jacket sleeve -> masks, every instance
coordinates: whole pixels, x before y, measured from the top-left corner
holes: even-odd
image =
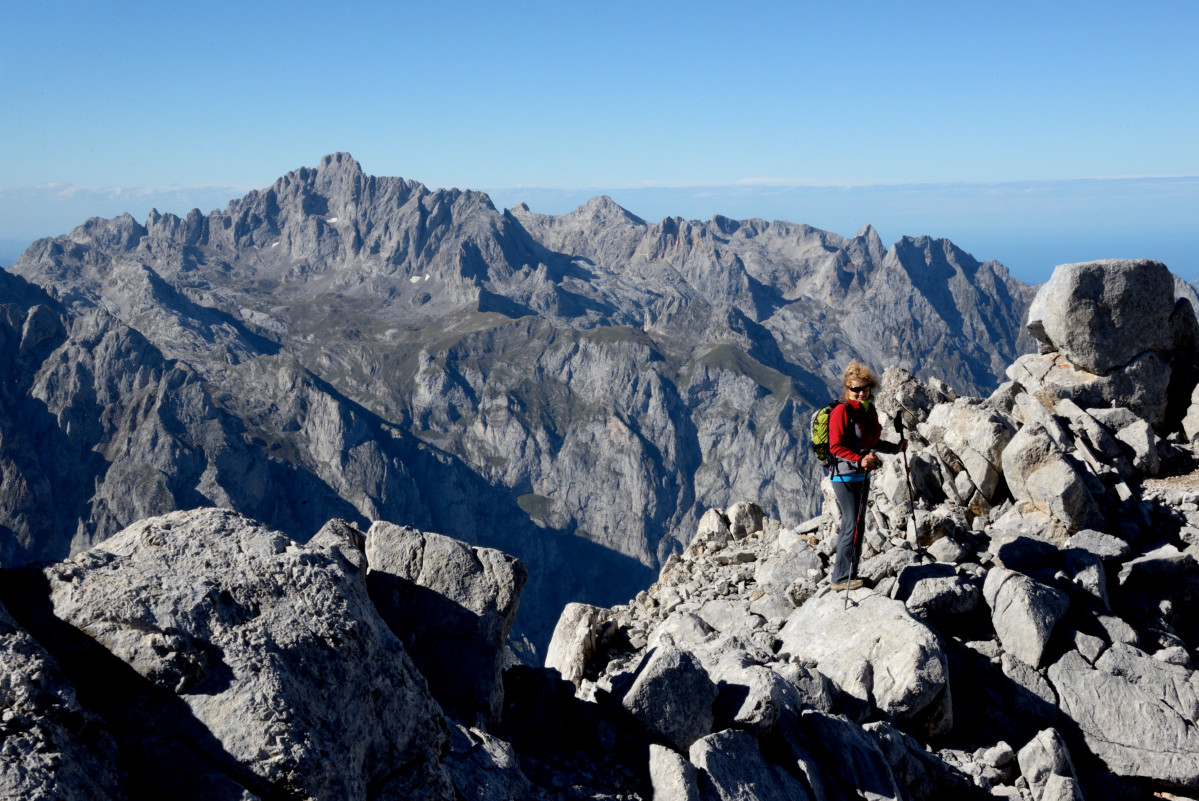
[[[893,455],[900,452],[898,443],[894,443],[881,439],[881,426],[876,411],[872,408],[869,415],[867,424],[868,428],[865,438],[867,445],[867,450],[872,450],[878,453]]]
[[[829,450],[832,455],[842,460],[855,464],[859,463],[863,455],[851,449],[846,446],[846,431],[848,424],[848,415],[846,405],[841,402],[833,407],[829,416]]]
[[[899,444],[880,439],[871,449],[877,452],[890,455],[894,455],[900,453]]]

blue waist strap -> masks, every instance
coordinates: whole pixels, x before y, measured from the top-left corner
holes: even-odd
[[[866,479],[866,473],[857,473],[855,474],[846,474],[834,475],[831,477],[831,481],[836,482],[860,482]]]

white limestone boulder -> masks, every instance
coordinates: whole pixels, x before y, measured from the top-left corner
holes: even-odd
[[[779,766],[768,763],[763,757],[757,739],[747,732],[731,729],[703,737],[689,748],[690,761],[699,769],[699,781],[703,798],[724,801],[737,801],[751,799],[758,801],[807,801],[810,797],[802,784]]]
[[[902,724],[923,726],[929,734],[943,733],[952,727],[948,661],[935,632],[908,612],[903,603],[875,594],[856,595],[847,608],[843,594],[830,593],[809,601],[790,616],[779,634],[782,651],[813,665],[850,695],[872,704],[886,715]]]
[[[425,677],[436,699],[466,723],[487,725],[499,721],[503,698],[502,671],[504,646],[518,608],[529,571],[516,558],[494,549],[476,547],[446,536],[378,520],[367,533],[365,549],[369,566],[368,583],[372,599]]]
[[[1012,496],[1018,502],[1026,502],[1057,522],[1065,535],[1089,528],[1102,528],[1103,522],[1102,515],[1077,462],[1067,458],[1047,429],[1039,425],[1025,425],[1012,439],[1002,454],[1003,473]]]
[[[698,784],[698,769],[682,756],[669,748],[652,743],[649,747],[649,773],[655,801],[702,801]]]
[[[94,640],[167,695],[181,699],[203,731],[199,734],[176,714],[176,737],[193,738],[193,748],[202,754],[217,743],[223,755],[279,795],[318,798],[365,798],[368,786],[382,797],[406,792],[426,799],[455,797],[440,760],[446,741],[446,722],[425,681],[369,600],[364,572],[331,546],[337,532],[318,538],[325,547],[307,548],[230,510],[204,509],[142,520],[73,559],[44,568],[54,614]]]
[[[1102,375],[1127,364],[1147,351],[1165,352],[1170,349],[1173,337],[1170,320],[1174,305],[1174,280],[1167,267],[1159,262],[1146,260],[1105,260],[1059,265],[1050,278],[1038,291],[1028,311],[1028,330],[1037,340],[1043,352],[1059,351],[1087,372]]]
[[[711,732],[714,720],[712,705],[717,695],[717,689],[697,657],[688,651],[666,646],[649,652],[638,670],[634,682],[622,700],[622,705],[649,734],[668,743],[678,750],[685,751],[697,740]]]
[[[1022,774],[1027,781],[1033,797],[1037,801],[1059,801],[1062,789],[1059,785],[1064,780],[1071,782],[1073,786],[1077,785],[1078,778],[1066,744],[1057,731],[1051,728],[1041,731],[1026,744],[1017,754],[1017,760]],[[1053,787],[1049,787],[1051,781],[1055,776],[1059,780]],[[1045,797],[1048,788],[1050,797]]]
[[[564,608],[555,627],[545,658],[545,667],[558,670],[562,677],[578,686],[582,681],[587,663],[595,652],[599,625],[608,614],[608,610],[582,603],[569,603]]]
[[[1004,650],[1034,668],[1039,667],[1055,627],[1069,608],[1069,597],[1059,590],[1042,584],[1019,572],[1001,567],[995,567],[988,571],[982,593],[991,611],[992,622]]]
[[[1118,776],[1147,779],[1193,792],[1199,788],[1199,734],[1192,718],[1180,713],[1175,700],[1162,692],[1168,689],[1159,677],[1151,680],[1111,670],[1121,670],[1117,663],[1092,666],[1076,651],[1070,651],[1048,668],[1048,676],[1058,696],[1062,712],[1078,726],[1090,751],[1099,758]],[[1146,656],[1140,661],[1117,656],[1125,670],[1132,663],[1140,670],[1156,667],[1147,663],[1158,661]]]

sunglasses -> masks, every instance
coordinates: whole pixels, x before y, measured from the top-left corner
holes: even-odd
[[[869,385],[861,385],[856,387],[846,386],[847,391],[855,394],[866,393],[871,391],[872,387]]]

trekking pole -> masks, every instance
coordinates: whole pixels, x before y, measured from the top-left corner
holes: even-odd
[[[906,443],[906,439],[904,435],[902,417],[902,410],[898,410],[895,420],[895,425],[901,439],[901,449],[903,453],[904,468],[908,491],[909,503],[909,511],[914,533],[917,541],[919,540],[919,531],[915,514],[913,492],[907,456],[907,448],[902,446],[902,443]]]

